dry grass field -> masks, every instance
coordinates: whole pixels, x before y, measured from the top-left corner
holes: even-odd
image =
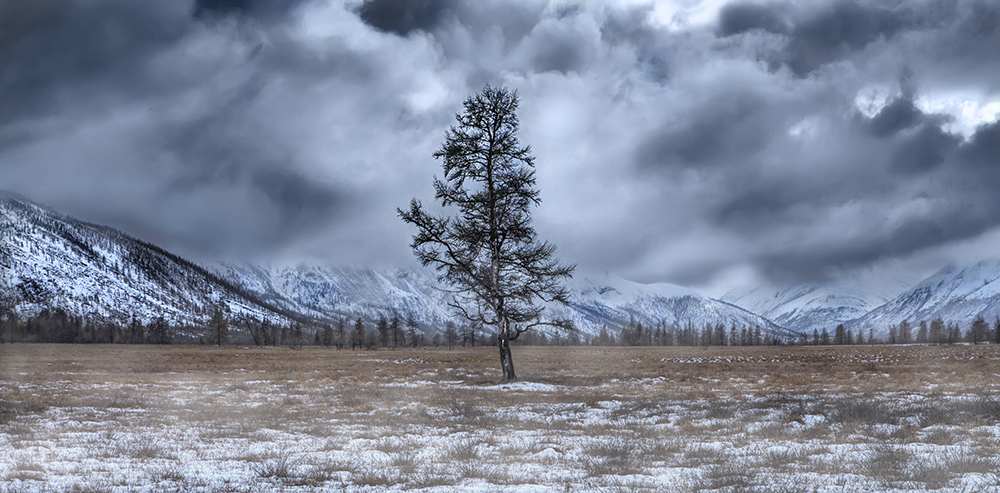
[[[9,345],[0,347],[0,491],[312,491],[451,490],[500,491],[1000,491],[1000,346],[670,348],[516,347],[513,352],[521,382],[500,387],[497,352],[492,348],[357,351],[324,349],[169,346]]]

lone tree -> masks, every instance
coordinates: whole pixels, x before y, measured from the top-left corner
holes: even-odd
[[[213,314],[209,324],[211,343],[220,346],[226,343],[228,338],[228,334],[229,324],[226,318],[222,307],[216,306],[213,310]]]
[[[571,321],[543,318],[545,303],[568,304],[568,292],[560,281],[571,276],[574,266],[561,265],[554,258],[555,246],[539,240],[531,223],[531,208],[540,204],[539,192],[535,189],[534,160],[529,146],[521,146],[517,139],[518,119],[515,113],[519,103],[518,94],[503,87],[487,87],[464,101],[464,113],[455,116],[458,123],[446,132],[446,141],[433,157],[442,159],[444,178],[434,180],[435,197],[445,207],[454,207],[458,213],[455,217],[438,217],[428,214],[418,200],[412,199],[409,210],[398,209],[399,217],[418,228],[411,247],[424,266],[433,265],[438,272],[438,278],[453,294],[451,305],[460,315],[475,324],[495,328],[504,383],[516,380],[509,342],[536,326],[545,325],[573,329]]]

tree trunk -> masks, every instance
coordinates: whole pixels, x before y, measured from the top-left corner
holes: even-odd
[[[498,344],[503,375],[502,383],[510,383],[517,380],[514,367],[509,342],[508,322],[505,319],[500,328],[498,335]]]

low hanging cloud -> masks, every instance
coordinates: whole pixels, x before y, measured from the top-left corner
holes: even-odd
[[[6,2],[0,10],[0,186],[88,220],[110,224],[199,260],[234,259],[389,265],[412,264],[408,232],[394,211],[413,197],[432,203],[430,181],[440,165],[431,157],[464,98],[487,83],[515,88],[521,96],[522,141],[534,147],[543,202],[535,215],[539,231],[584,270],[614,272],[633,279],[710,286],[721,282],[812,282],[890,266],[909,275],[971,249],[997,230],[1000,145],[1000,6],[988,1],[731,1],[726,3],[482,1],[445,0],[116,2],[97,0],[85,2]]]

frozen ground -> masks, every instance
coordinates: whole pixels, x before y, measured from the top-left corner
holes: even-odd
[[[1000,397],[1000,350],[997,346],[784,348],[515,348],[514,356],[522,382],[500,387],[493,348],[393,350],[365,352],[289,348],[12,345],[0,347],[0,491],[341,491],[421,490],[528,491],[1000,491]]]

